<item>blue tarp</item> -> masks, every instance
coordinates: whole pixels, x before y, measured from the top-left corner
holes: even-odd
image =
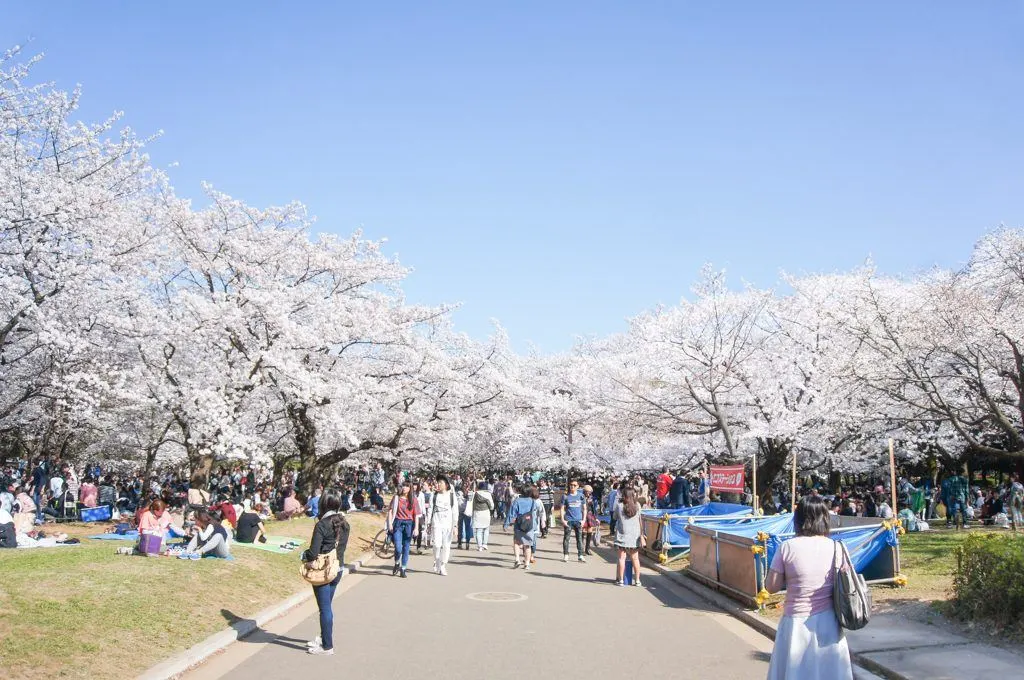
[[[649,509],[642,511],[642,515],[647,517],[660,518],[666,515],[685,518],[696,517],[729,516],[750,516],[753,512],[752,507],[738,504],[712,502],[708,504],[672,509]],[[607,515],[599,515],[599,519],[607,524],[611,518]]]
[[[754,538],[759,532],[769,533],[792,533],[792,515],[787,513],[778,515],[763,517],[757,517],[738,515],[730,515],[714,518],[702,519],[696,523],[701,528]],[[675,547],[688,547],[690,537],[686,529],[689,524],[689,517],[684,517],[677,519],[673,517],[662,532],[662,540]]]
[[[882,551],[886,546],[893,547],[898,546],[897,532],[895,528],[887,529],[882,526],[869,526],[833,530],[831,537],[845,544],[850,554],[853,565],[857,572],[862,572]],[[774,534],[769,537],[767,551],[767,566],[770,566],[778,547],[788,539],[795,537],[791,530],[780,534]]]

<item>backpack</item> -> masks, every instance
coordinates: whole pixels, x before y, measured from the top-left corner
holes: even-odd
[[[517,508],[518,514],[516,520],[516,529],[522,533],[529,533],[533,528],[533,518],[534,502],[531,498],[531,504],[529,509],[524,513],[521,509],[522,506],[517,504]]]
[[[833,569],[833,605],[840,627],[852,630],[858,630],[866,626],[871,618],[872,596],[861,574],[856,573],[846,546],[839,541],[835,541],[838,565],[834,556]]]
[[[486,498],[477,494],[474,494],[472,508],[474,512],[481,511],[489,511],[490,507],[488,503]]]

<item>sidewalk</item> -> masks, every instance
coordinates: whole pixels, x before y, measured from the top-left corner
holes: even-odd
[[[846,631],[854,661],[868,670],[894,680],[989,680],[993,678],[1024,677],[1024,657],[992,645],[976,642],[933,625],[917,622],[897,614],[875,614],[867,627],[859,631]],[[760,631],[774,639],[776,622],[746,608],[724,595],[684,575],[647,560],[648,565]]]

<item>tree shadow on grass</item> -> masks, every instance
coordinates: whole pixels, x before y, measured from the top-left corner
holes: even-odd
[[[306,641],[268,632],[257,625],[255,620],[237,616],[229,610],[221,608],[221,614],[232,629],[236,631],[237,639],[246,643],[261,644],[273,644],[303,651],[307,650]]]

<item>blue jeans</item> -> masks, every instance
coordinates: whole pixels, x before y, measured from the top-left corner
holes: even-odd
[[[460,516],[458,525],[459,529],[458,541],[460,544],[464,542],[468,545],[473,540],[472,517],[462,514]]]
[[[413,532],[414,520],[399,520],[395,519],[393,527],[392,539],[395,547],[395,565],[401,564],[401,568],[404,569],[408,566],[410,546]]]
[[[333,648],[333,616],[332,601],[337,587],[342,577],[340,570],[338,575],[332,582],[318,586],[312,586],[319,611],[321,645],[325,650]]]
[[[43,517],[42,506],[42,501],[41,494],[39,490],[35,490],[33,494],[33,500],[36,506],[36,520],[42,523]]]
[[[478,547],[482,547],[487,545],[489,537],[489,533],[490,529],[488,526],[484,528],[478,528],[474,531]]]
[[[951,500],[947,506],[947,525],[951,523],[955,524],[956,520],[956,514],[959,513],[961,515],[963,523],[966,527],[967,522],[967,518],[965,505],[963,502],[956,500]]]

